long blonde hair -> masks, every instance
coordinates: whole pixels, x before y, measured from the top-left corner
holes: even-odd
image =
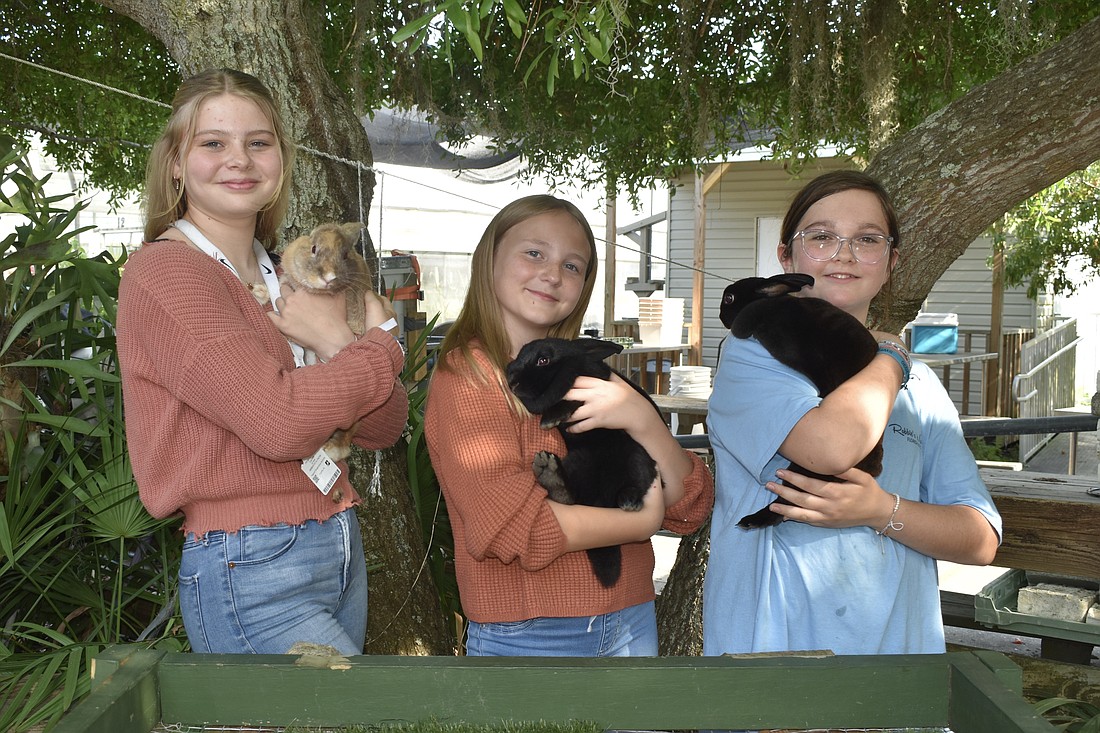
[[[594,235],[582,212],[573,203],[548,195],[534,195],[517,199],[501,209],[487,226],[472,256],[470,284],[460,313],[444,338],[437,360],[438,367],[449,371],[453,367],[447,362],[450,352],[458,350],[477,373],[481,372],[472,358],[470,343],[477,338],[492,365],[498,370],[497,379],[510,361],[511,342],[506,332],[500,306],[495,294],[493,262],[497,247],[507,231],[519,223],[548,212],[565,211],[580,224],[590,247],[590,256],[578,302],[572,312],[564,319],[550,328],[549,336],[570,339],[578,336],[595,283],[597,268],[597,255]]]
[[[172,111],[163,131],[153,147],[148,160],[143,208],[145,224],[144,239],[151,242],[187,212],[186,156],[195,132],[198,112],[205,100],[222,95],[231,95],[247,99],[256,104],[270,123],[281,150],[282,169],[278,186],[272,198],[259,214],[255,236],[270,251],[276,244],[276,234],[284,219],[289,202],[291,179],[295,148],[287,136],[283,122],[271,93],[256,77],[233,69],[213,69],[191,76],[181,84],[172,102]],[[173,177],[173,168],[178,162],[184,174],[178,180]]]

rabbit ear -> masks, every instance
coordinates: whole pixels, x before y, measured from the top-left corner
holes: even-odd
[[[801,273],[785,273],[769,277],[757,291],[767,297],[774,297],[790,293],[797,292],[803,288],[814,285],[814,277]]]
[[[571,342],[578,347],[585,353],[598,359],[602,360],[608,357],[623,352],[623,346],[618,343],[591,338],[580,338]]]
[[[362,222],[351,222],[340,225],[340,228],[346,237],[353,242],[357,240],[363,227]]]

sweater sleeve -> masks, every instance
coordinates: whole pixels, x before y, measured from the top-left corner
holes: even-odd
[[[699,528],[711,513],[714,501],[714,480],[710,471],[698,455],[688,452],[693,464],[693,471],[684,479],[684,495],[679,502],[667,508],[662,526],[667,530],[683,535],[689,534]]]
[[[155,370],[157,381],[179,400],[211,422],[235,434],[257,455],[276,461],[297,460],[314,453],[336,428],[346,428],[380,410],[385,425],[373,438],[396,437],[394,413],[402,413],[397,377],[403,357],[395,341],[381,331],[350,345],[328,364],[295,369],[290,349],[265,312],[227,269],[182,243],[162,242],[142,249],[129,259],[120,289],[119,337],[128,339],[128,348],[140,350]]]
[[[456,351],[449,356],[457,371],[437,369],[430,388],[425,420],[426,435],[432,462],[447,500],[448,512],[457,517],[456,530],[463,532],[461,543],[476,561],[495,558],[505,563],[517,562],[526,570],[540,570],[565,552],[565,537],[547,502],[546,492],[535,481],[531,463],[535,451],[544,447],[563,455],[565,445],[555,446],[552,441],[561,439],[555,431],[540,431],[535,418],[521,418],[509,406],[502,388],[492,381],[481,382]],[[527,441],[533,435],[547,443],[533,448]]]

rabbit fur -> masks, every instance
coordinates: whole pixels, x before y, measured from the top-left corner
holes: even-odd
[[[537,480],[551,499],[560,503],[639,510],[644,496],[657,474],[655,461],[625,430],[597,428],[580,433],[566,432],[571,415],[583,403],[562,400],[579,375],[609,380],[613,370],[602,360],[623,350],[621,345],[597,339],[583,338],[572,340],[545,338],[526,344],[507,368],[508,385],[529,412],[541,415],[540,426],[544,429],[559,428],[568,450],[564,459],[548,451],[540,451],[533,459],[533,469]],[[621,574],[621,548],[616,545],[587,550],[591,566],[599,582],[605,587],[614,586]],[[646,392],[623,377],[625,381],[652,403]]]
[[[285,288],[304,289],[315,292],[343,293],[346,300],[348,325],[357,338],[365,333],[365,293],[371,289],[371,271],[364,258],[355,248],[363,224],[358,222],[344,224],[327,223],[317,226],[310,234],[299,237],[287,244],[281,255],[280,285]],[[359,424],[356,423],[343,429],[337,429],[322,447],[332,461],[343,461],[351,452],[352,438]],[[314,352],[306,350],[306,364],[315,364],[318,360]],[[334,502],[340,502],[343,498],[340,490],[334,490],[331,495]]]
[[[868,329],[854,317],[825,300],[809,297],[792,297],[788,295],[814,284],[813,277],[799,273],[787,273],[766,278],[752,277],[737,281],[725,289],[720,308],[720,320],[736,338],[755,337],[778,361],[808,377],[823,397],[868,365],[877,353],[877,342]],[[770,505],[739,520],[738,526],[747,529],[772,526],[782,521],[782,517],[771,510]],[[855,466],[874,476],[881,474],[883,451],[881,437],[875,447]],[[788,469],[804,475],[828,481],[838,481],[835,477],[818,474],[792,462]],[[789,503],[778,497],[777,502]]]

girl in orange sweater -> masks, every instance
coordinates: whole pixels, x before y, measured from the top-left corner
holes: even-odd
[[[398,343],[383,327],[392,313],[384,299],[368,294],[366,333],[357,341],[346,323],[345,298],[281,290],[269,253],[287,208],[293,152],[269,91],[254,77],[234,70],[213,70],[185,80],[174,100],[172,114],[150,157],[146,189],[145,245],[128,260],[120,287],[117,330],[129,451],[142,502],[155,518],[183,514],[184,547],[179,586],[182,615],[192,649],[198,653],[285,653],[298,640],[334,646],[343,654],[362,653],[367,617],[367,576],[359,525],[351,505],[358,503],[344,464],[307,464],[334,430],[360,421],[354,441],[364,448],[385,448],[398,440],[407,420],[407,395],[397,378],[404,358]],[[328,363],[302,368],[288,339],[315,352]],[[267,287],[272,302],[261,306],[250,290]]]
[[[714,482],[700,459],[681,449],[653,407],[622,379],[579,378],[566,398],[584,403],[574,414],[576,432],[600,427],[625,429],[656,461],[659,473],[639,512],[555,503],[535,481],[531,460],[540,449],[564,455],[565,445],[557,430],[541,430],[538,417],[527,413],[509,391],[503,372],[525,343],[548,336],[576,338],[595,282],[597,261],[593,234],[582,213],[569,202],[543,195],[522,198],[503,208],[490,223],[473,254],[471,281],[462,310],[442,344],[426,410],[426,435],[432,461],[444,493],[455,535],[456,569],[464,612],[470,621],[466,653],[474,655],[608,656],[657,655],[651,536],[661,527],[685,534],[697,528],[710,513]],[[584,549],[622,544],[622,576],[611,588],[604,588],[594,577]]]

